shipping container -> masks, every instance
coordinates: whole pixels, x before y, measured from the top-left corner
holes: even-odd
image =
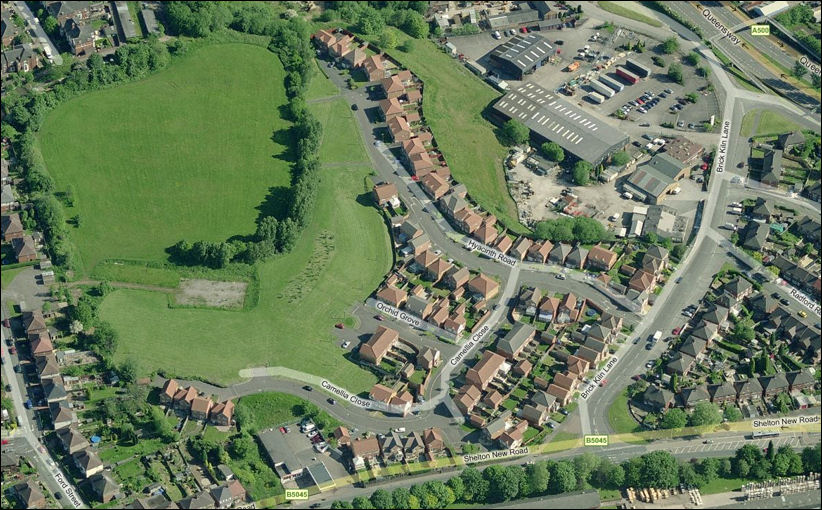
[[[590,100],[598,104],[602,104],[605,100],[605,97],[595,92],[592,92],[585,96],[585,97]]]
[[[484,67],[479,64],[475,62],[470,60],[465,60],[465,64],[467,68],[476,74],[480,76],[487,76],[487,71]]]
[[[621,77],[630,83],[635,84],[639,82],[639,77],[630,71],[624,68],[625,67],[617,66],[616,71],[617,75]]]
[[[617,92],[621,92],[624,88],[624,85],[613,79],[604,74],[599,76],[598,80],[602,83],[606,85],[611,88]]]
[[[647,78],[651,74],[649,69],[641,64],[635,60],[631,59],[626,59],[625,67],[641,78]]]
[[[615,92],[609,87],[593,79],[590,83],[591,87],[597,92],[604,96],[606,98],[610,98],[614,96]]]

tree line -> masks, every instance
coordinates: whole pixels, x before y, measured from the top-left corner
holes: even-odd
[[[455,503],[474,505],[493,504],[524,498],[561,494],[592,487],[615,490],[625,487],[650,488],[672,488],[682,484],[701,487],[719,478],[740,478],[754,480],[763,480],[773,477],[799,475],[818,471],[822,456],[820,445],[805,448],[800,455],[787,445],[776,450],[771,442],[765,454],[756,445],[744,445],[730,458],[709,458],[680,462],[667,450],[654,451],[618,464],[592,453],[585,453],[572,459],[559,461],[547,460],[525,465],[502,466],[492,465],[481,470],[470,466],[445,482],[437,480],[392,490],[378,489],[369,497],[359,496],[350,501],[334,501],[330,508],[383,509],[429,509],[444,508]]]
[[[310,42],[310,27],[302,18],[296,17],[286,20],[275,17],[270,8],[262,4],[252,3],[173,2],[166,5],[171,33],[203,38],[218,30],[229,28],[246,33],[271,37],[269,49],[279,57],[286,71],[285,85],[288,102],[285,111],[292,122],[291,137],[295,142],[296,160],[292,167],[292,178],[287,212],[282,219],[269,214],[260,218],[255,233],[245,238],[218,242],[181,240],[167,250],[173,262],[190,265],[201,265],[213,268],[221,268],[233,261],[252,264],[276,254],[291,251],[300,233],[309,223],[314,207],[320,180],[318,155],[322,137],[322,125],[306,107],[304,93],[312,76],[314,52]]]

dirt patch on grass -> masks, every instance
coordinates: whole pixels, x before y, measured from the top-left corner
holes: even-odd
[[[175,296],[176,303],[180,305],[225,308],[242,308],[248,283],[232,281],[217,281],[201,279],[182,279],[178,291]]]

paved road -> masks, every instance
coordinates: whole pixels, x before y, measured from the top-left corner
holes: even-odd
[[[35,17],[30,10],[24,1],[15,1],[14,4],[18,14],[22,16],[26,21],[28,26],[32,27],[35,32],[36,37],[47,56],[51,55],[51,60],[57,65],[63,65],[63,60],[57,49],[44,31],[39,21],[35,21]]]

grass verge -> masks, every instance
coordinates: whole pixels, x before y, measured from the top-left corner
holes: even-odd
[[[658,28],[662,26],[661,22],[626,7],[621,3],[609,1],[599,1],[597,3],[599,7],[608,12],[653,26]]]

